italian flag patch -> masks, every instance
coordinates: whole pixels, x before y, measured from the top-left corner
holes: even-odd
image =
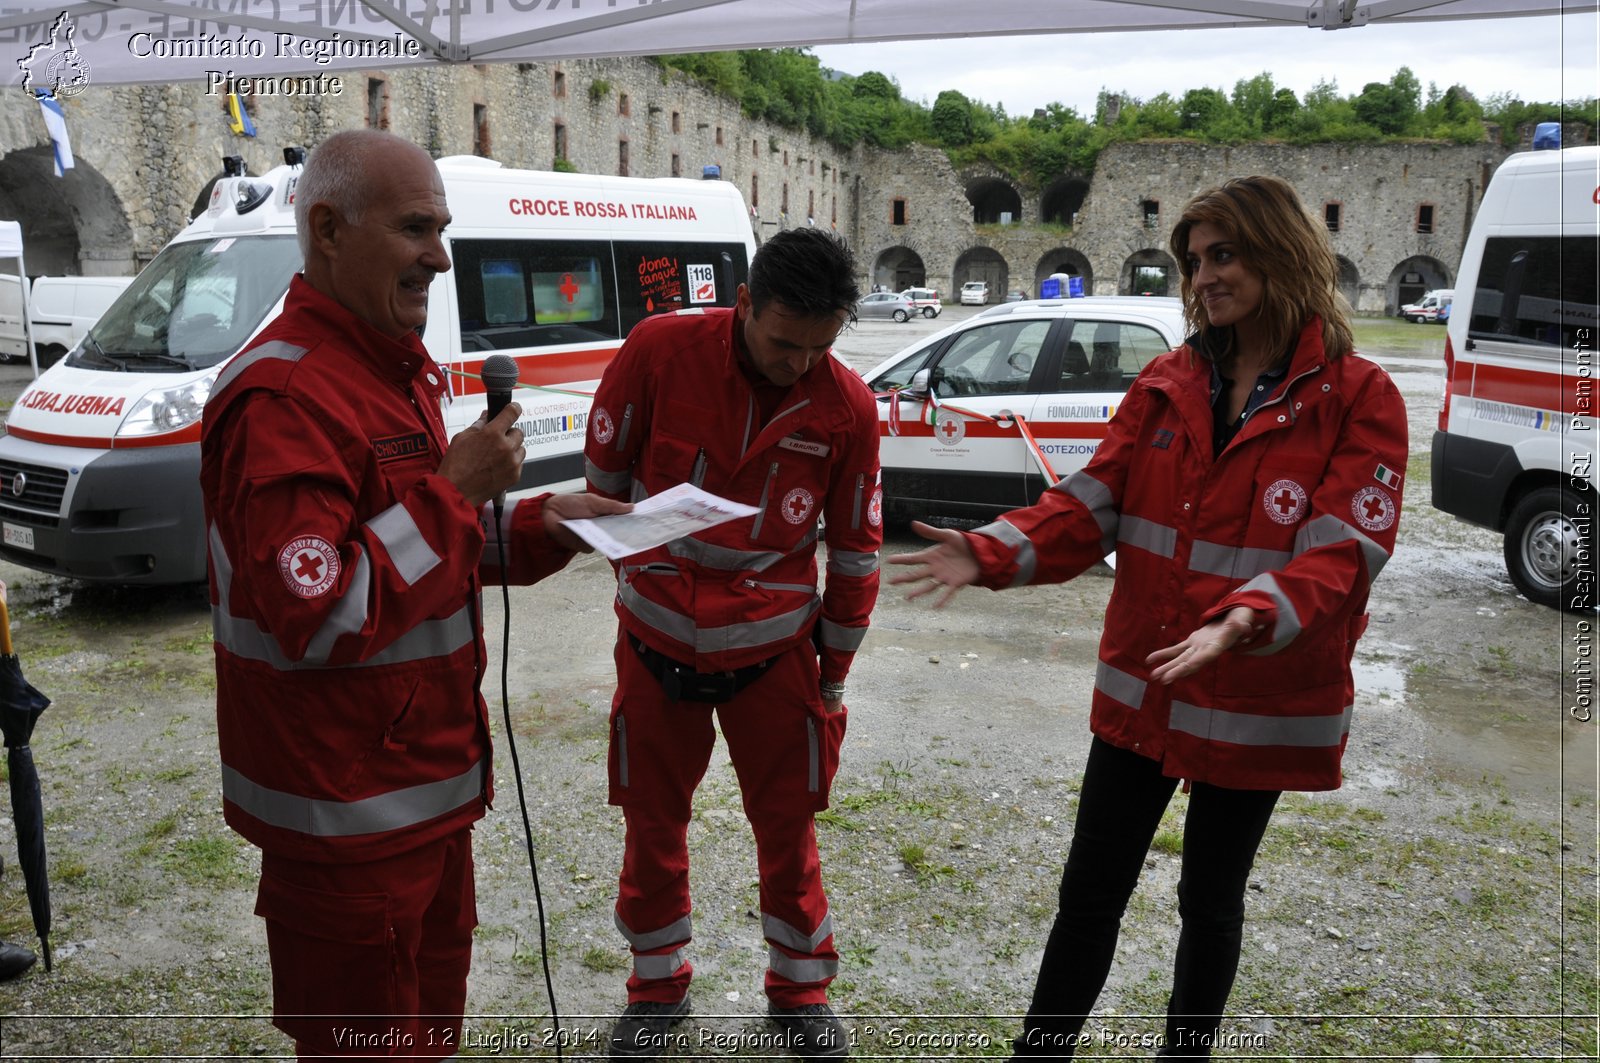
[[[1402,475],[1380,463],[1374,473],[1374,478],[1380,483],[1391,489],[1397,489],[1401,483]]]

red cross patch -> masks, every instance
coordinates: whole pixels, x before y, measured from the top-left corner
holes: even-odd
[[[608,411],[603,408],[596,407],[593,412],[592,421],[595,439],[602,444],[608,444],[615,435],[615,424]]]
[[[1303,487],[1293,480],[1280,479],[1269,485],[1262,497],[1262,504],[1269,518],[1280,524],[1289,525],[1296,523],[1304,516],[1307,506],[1307,493]]]
[[[815,504],[814,496],[806,489],[797,487],[786,494],[781,504],[780,509],[784,517],[789,523],[798,525],[805,521],[812,511]]]
[[[331,590],[340,572],[340,559],[337,550],[324,539],[314,536],[304,536],[293,539],[279,551],[278,560],[280,572],[288,589],[297,596],[308,599],[319,597]]]
[[[881,527],[883,502],[881,486],[875,490],[867,509],[867,519],[869,524],[874,527]]]
[[[943,444],[949,446],[957,445],[965,438],[965,420],[959,415],[951,413],[941,413],[938,418],[934,427],[934,435]]]
[[[1352,513],[1359,525],[1370,531],[1385,531],[1394,524],[1397,513],[1397,507],[1392,498],[1378,487],[1369,486],[1358,491],[1352,498]]]

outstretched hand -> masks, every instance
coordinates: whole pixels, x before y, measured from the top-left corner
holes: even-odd
[[[1145,660],[1146,666],[1154,666],[1149,678],[1164,685],[1196,672],[1229,650],[1253,631],[1255,611],[1247,607],[1239,606],[1194,631],[1181,642],[1153,652]]]
[[[912,553],[888,557],[890,565],[917,566],[911,571],[890,578],[891,585],[914,585],[905,595],[909,601],[936,592],[942,592],[933,604],[935,608],[942,608],[950,602],[961,588],[977,581],[980,573],[979,566],[963,534],[953,529],[936,528],[919,521],[912,521],[911,528],[920,536],[933,541],[936,545]]]
[[[587,553],[593,549],[588,543],[563,525],[562,521],[628,513],[633,510],[632,504],[621,502],[598,495],[586,493],[553,494],[545,498],[542,505],[541,515],[546,536],[564,549]]]

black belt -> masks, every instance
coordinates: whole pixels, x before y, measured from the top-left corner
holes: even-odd
[[[776,657],[737,670],[712,673],[701,673],[649,647],[631,634],[627,634],[628,642],[647,670],[657,679],[669,701],[690,701],[716,704],[726,702],[764,675]]]

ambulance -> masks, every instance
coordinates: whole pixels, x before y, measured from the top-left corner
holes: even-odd
[[[0,441],[0,557],[24,567],[85,580],[130,584],[188,583],[206,578],[199,472],[200,420],[206,400],[223,367],[274,317],[301,262],[292,203],[303,153],[288,148],[285,164],[261,176],[225,176],[213,186],[207,207],[158,254],[72,350],[18,397]],[[736,186],[716,180],[634,179],[511,169],[475,156],[438,160],[453,220],[444,237],[454,268],[434,279],[423,342],[451,385],[443,416],[452,434],[473,422],[486,407],[479,374],[484,358],[500,352],[517,360],[526,454],[520,489],[575,490],[583,483],[582,447],[593,392],[603,370],[633,326],[645,317],[682,308],[731,306],[756,248],[747,209]]]
[[[1513,583],[1532,602],[1572,610],[1590,610],[1596,606],[1594,538],[1595,490],[1597,343],[1600,325],[1600,147],[1521,152],[1506,159],[1491,180],[1466,243],[1447,326],[1443,403],[1432,445],[1432,502],[1436,508],[1504,534],[1504,560]]]

